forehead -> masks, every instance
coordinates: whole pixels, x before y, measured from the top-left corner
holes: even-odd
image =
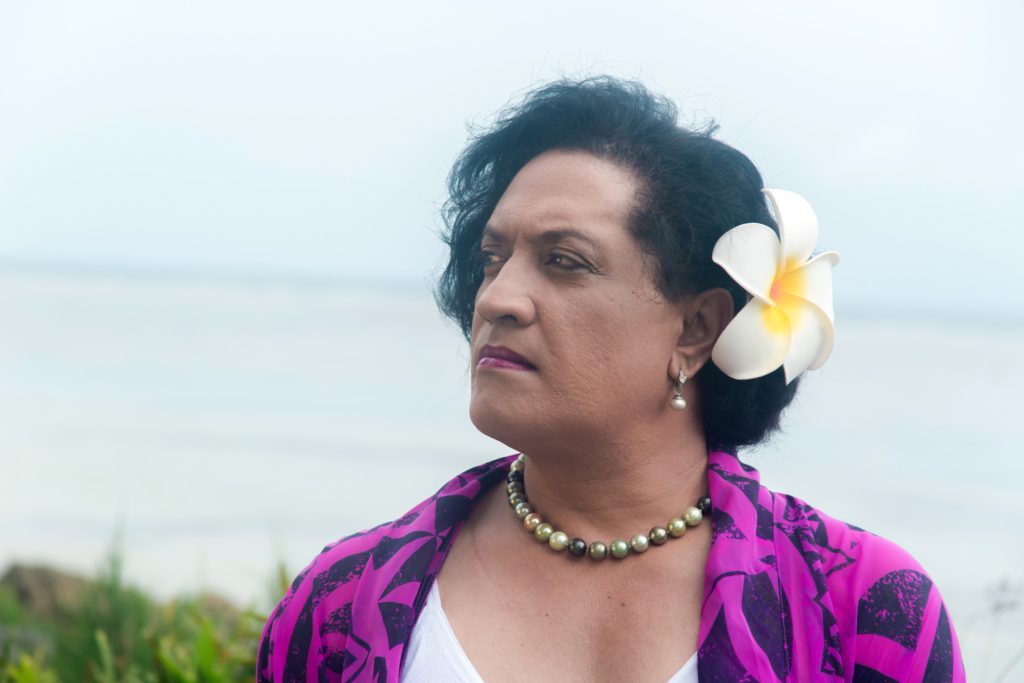
[[[610,237],[613,231],[624,235],[626,222],[632,209],[637,186],[632,174],[621,166],[583,151],[553,150],[540,155],[529,162],[517,173],[497,204],[487,224],[490,233],[506,234],[510,231],[527,231],[569,227],[589,233],[595,238]]]

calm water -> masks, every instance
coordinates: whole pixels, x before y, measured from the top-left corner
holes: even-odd
[[[426,291],[370,291],[351,287],[0,270],[0,568],[13,560],[40,562],[91,573],[121,529],[129,578],[161,596],[205,587],[266,609],[273,567],[282,558],[294,574],[331,539],[400,515],[462,469],[511,451],[475,432],[466,415],[468,389],[465,346],[457,333],[441,322]],[[1022,403],[1024,328],[998,322],[909,320],[840,317],[839,343],[827,367],[810,375],[786,420],[786,431],[768,446],[745,455],[772,488],[796,494],[835,516],[893,539],[917,557],[941,587],[961,636],[972,680],[992,680],[1024,643],[1024,617],[1019,609],[990,614],[1001,581],[1024,586],[1024,499],[1018,491],[1024,476]],[[1024,680],[1023,665],[1004,680]]]

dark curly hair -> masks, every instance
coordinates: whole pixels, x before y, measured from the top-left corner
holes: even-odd
[[[476,296],[484,274],[476,255],[484,226],[513,177],[533,158],[550,149],[585,151],[630,169],[640,180],[641,186],[628,226],[640,246],[656,262],[655,285],[670,300],[721,286],[730,292],[737,312],[747,301],[748,295],[711,257],[713,246],[722,234],[741,223],[758,222],[779,230],[768,209],[760,173],[744,154],[712,137],[719,127],[712,120],[701,130],[691,130],[677,125],[678,108],[667,98],[653,94],[639,82],[602,76],[575,80],[564,79],[536,88],[519,102],[504,109],[489,129],[475,134],[454,164],[448,179],[449,197],[441,211],[447,228],[443,236],[451,252],[434,294],[441,312],[455,321],[469,340]],[[781,368],[763,378],[740,381],[731,379],[710,361],[695,377],[702,397],[704,426],[710,447],[732,450],[761,442],[779,427],[781,413],[794,397],[799,380],[786,385]]]

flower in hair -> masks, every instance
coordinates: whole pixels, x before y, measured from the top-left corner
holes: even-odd
[[[839,252],[829,251],[810,257],[819,236],[817,219],[809,203],[801,195],[785,190],[763,189],[773,208],[780,234],[762,223],[747,223],[736,226],[721,236],[713,249],[712,259],[752,296],[722,332],[712,351],[712,360],[727,376],[741,380],[765,376],[782,366],[787,384],[808,369],[816,369],[826,361],[832,350],[835,336],[831,269],[839,262]]]

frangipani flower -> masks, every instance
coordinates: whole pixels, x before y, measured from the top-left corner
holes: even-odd
[[[839,252],[829,251],[810,258],[818,237],[817,219],[809,203],[797,193],[775,189],[763,189],[773,208],[779,231],[779,236],[768,226],[758,223],[747,223],[734,227],[719,238],[713,250],[712,259],[752,296],[727,326],[712,349],[712,361],[727,375],[735,379],[752,379],[767,375],[782,366],[787,384],[806,370],[819,368],[831,354],[835,336],[832,287],[832,269],[839,261]]]

